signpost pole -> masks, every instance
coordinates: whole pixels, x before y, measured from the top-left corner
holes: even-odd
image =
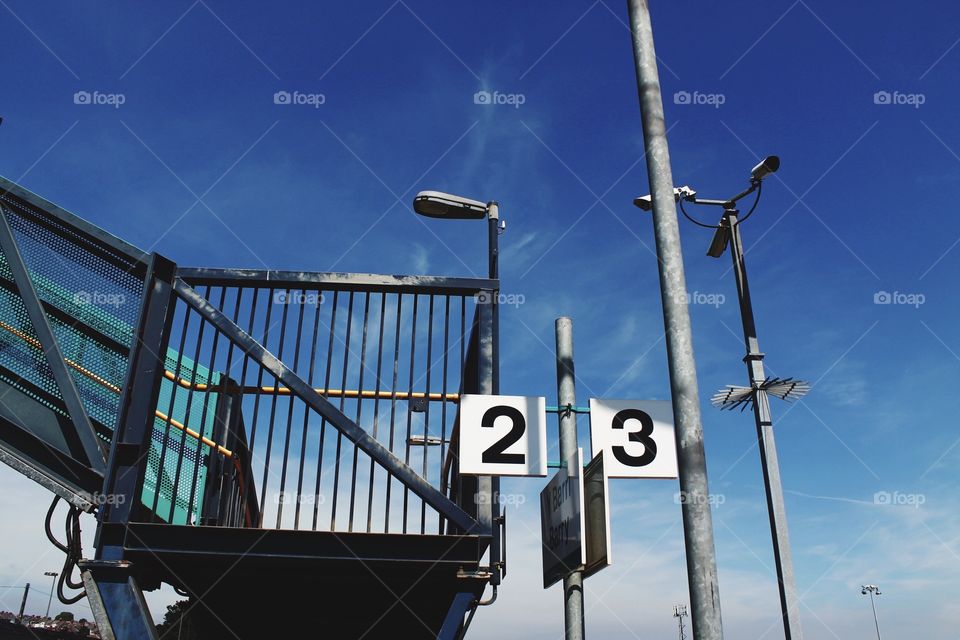
[[[576,415],[572,408],[576,406],[573,352],[573,320],[564,316],[555,320],[557,373],[559,432],[559,455],[562,462],[577,454],[578,447]],[[585,633],[585,627],[583,605],[583,572],[579,569],[563,579],[565,631],[566,640],[583,640]]]

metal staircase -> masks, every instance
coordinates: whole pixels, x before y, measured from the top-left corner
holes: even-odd
[[[487,585],[500,583],[503,518],[496,504],[497,479],[459,476],[455,451],[459,394],[495,391],[497,308],[497,280],[180,267],[158,254],[146,254],[5,179],[0,183],[0,458],[70,503],[73,509],[94,513],[98,524],[95,559],[67,558],[81,568],[84,589],[105,638],[156,638],[141,591],[167,583],[190,597],[191,621],[204,637],[270,637],[318,629],[333,637],[460,638]]]

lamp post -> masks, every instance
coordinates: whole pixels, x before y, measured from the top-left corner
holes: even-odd
[[[494,200],[487,203],[447,193],[435,191],[421,191],[414,197],[413,208],[416,213],[425,217],[452,220],[474,220],[487,219],[488,254],[488,279],[499,280],[499,235],[506,227],[506,223],[500,220],[498,203]],[[478,299],[478,312],[480,321],[478,393],[492,395],[499,393],[499,332],[498,309],[499,287],[491,293],[491,300]],[[475,495],[483,495],[491,498],[483,504],[477,504],[477,518],[483,528],[492,536],[490,557],[491,561],[491,582],[495,596],[503,571],[500,529],[504,522],[499,506],[499,476],[477,476]],[[489,327],[489,333],[485,332],[484,327]]]
[[[877,615],[874,598],[875,595],[878,596],[882,594],[878,586],[874,585],[863,585],[861,593],[865,595],[869,594],[873,613],[878,640],[881,640],[881,635],[880,633]]]
[[[674,188],[674,197],[685,217],[698,225],[716,230],[707,255],[718,259],[730,247],[741,315],[746,353],[744,360],[748,370],[749,388],[730,385],[712,398],[713,404],[723,410],[752,405],[754,414],[769,515],[785,636],[787,640],[801,640],[802,636],[799,617],[798,600],[790,548],[786,514],[768,395],[791,401],[800,398],[809,391],[809,384],[799,380],[766,377],[763,364],[764,354],[760,351],[745,264],[739,225],[750,217],[755,210],[762,192],[762,180],[778,170],[780,163],[778,156],[769,156],[751,170],[749,187],[731,198],[720,200],[698,198],[695,190],[687,186]],[[723,213],[718,225],[705,224],[689,216],[683,207],[685,202],[701,205],[722,207]],[[740,220],[737,202],[756,192],[756,199],[747,214]],[[634,204],[645,211],[653,207],[650,195],[635,199]]]
[[[53,591],[54,591],[56,583],[56,578],[60,575],[56,572],[52,572],[48,571],[43,573],[45,576],[52,577],[52,581],[51,590],[48,599],[48,604],[45,617],[49,619],[50,607],[51,607]]]

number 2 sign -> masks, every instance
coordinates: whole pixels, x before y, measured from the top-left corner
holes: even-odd
[[[546,426],[545,397],[533,397],[480,395],[463,395],[460,402],[459,429],[459,453],[460,473],[470,475],[525,476],[545,477],[547,473],[546,446]]]
[[[678,474],[676,447],[671,403],[667,401],[590,399],[590,423],[592,450],[595,456],[603,450],[608,477],[633,478],[676,478]]]

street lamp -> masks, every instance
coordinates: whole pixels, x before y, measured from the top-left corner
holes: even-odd
[[[488,218],[488,234],[489,248],[488,253],[489,279],[498,279],[498,241],[499,235],[506,227],[506,223],[499,220],[499,205],[495,200],[485,204],[480,201],[436,191],[421,191],[414,198],[413,206],[416,213],[426,217],[459,220]]]
[[[763,180],[779,169],[780,161],[777,156],[768,156],[751,170],[748,188],[730,198],[722,200],[698,198],[695,190],[687,186],[674,189],[674,196],[686,218],[699,226],[716,230],[706,255],[719,259],[730,245],[738,294],[746,353],[744,360],[747,366],[750,387],[729,385],[713,396],[712,403],[720,409],[744,409],[751,404],[754,413],[769,514],[786,640],[800,640],[802,636],[800,625],[796,587],[789,542],[786,514],[768,395],[792,402],[809,392],[809,383],[791,378],[770,378],[765,375],[763,364],[764,353],[760,352],[747,277],[739,225],[748,219],[756,209],[762,190]],[[684,208],[685,202],[701,205],[722,207],[723,213],[718,225],[705,224],[691,217]],[[756,197],[748,213],[740,219],[736,203],[756,191]],[[649,196],[635,199],[634,204],[644,210],[650,210]]]
[[[50,608],[52,601],[52,596],[55,589],[56,579],[60,575],[56,572],[52,572],[48,571],[44,572],[44,576],[52,577],[52,582],[51,589],[48,600],[48,604],[45,617],[49,619]]]
[[[862,588],[861,594],[866,595],[869,593],[875,624],[878,640],[881,640],[881,636],[880,632],[874,599],[874,595],[878,596],[882,594],[878,586],[874,585],[863,585]]]
[[[499,280],[499,236],[506,228],[506,223],[500,220],[498,203],[494,200],[487,203],[439,191],[421,191],[414,197],[413,208],[416,213],[426,217],[453,220],[474,220],[487,219],[488,241],[488,279]],[[478,298],[478,314],[481,325],[490,327],[489,341],[480,345],[481,360],[477,393],[492,395],[499,393],[499,319],[498,310],[499,288],[491,292],[491,299],[484,301]],[[494,514],[494,499],[485,504],[477,506],[478,521],[493,535],[490,550],[491,564],[493,568],[491,582],[494,598],[501,579],[502,555],[500,529],[506,523],[497,506]],[[498,496],[500,488],[499,476],[477,476],[476,481],[476,495]],[[432,445],[430,438],[424,433],[423,447]]]

